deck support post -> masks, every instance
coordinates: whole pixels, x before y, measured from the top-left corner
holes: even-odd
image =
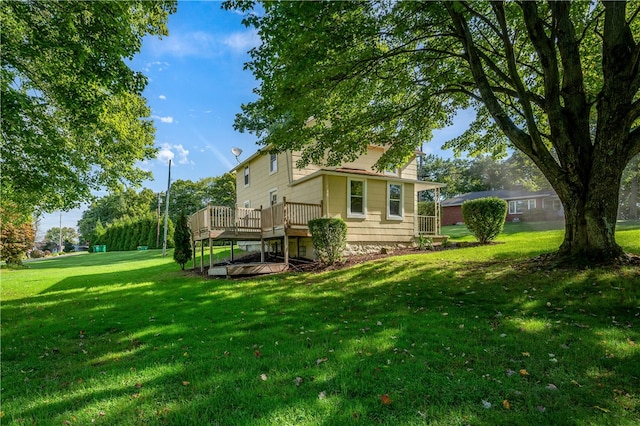
[[[210,236],[209,241],[209,249],[210,257],[209,268],[212,268],[213,266],[213,260],[214,256],[213,255],[213,250],[212,239]]]
[[[261,263],[264,263],[265,261],[265,253],[264,242],[264,238],[261,237],[260,243],[261,259]]]
[[[288,268],[289,260],[289,239],[285,231],[285,234],[283,238],[283,244],[284,260],[285,266],[286,264]]]
[[[230,259],[232,263],[234,260],[234,250],[233,252],[234,244],[234,240],[230,240]]]
[[[200,265],[200,272],[203,273],[204,271],[204,245],[202,240],[200,243],[201,252]]]

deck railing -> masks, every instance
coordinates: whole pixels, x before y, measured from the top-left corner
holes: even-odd
[[[248,208],[216,206],[208,206],[191,215],[189,221],[192,232],[199,235],[214,230],[237,232],[252,232],[271,231],[277,227],[307,226],[308,221],[322,216],[322,204],[297,203],[289,202],[284,197],[283,202],[264,208],[256,209]]]
[[[440,225],[437,216],[417,216],[417,228],[416,230],[418,235],[440,235]]]

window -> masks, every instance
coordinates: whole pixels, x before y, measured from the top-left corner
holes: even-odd
[[[277,165],[277,154],[270,154],[270,174],[276,173],[278,168]]]
[[[244,201],[243,207],[246,208],[250,208],[250,201]]]
[[[277,193],[277,189],[272,189],[274,190],[269,191],[269,201],[270,205],[274,205],[277,204],[278,200]]]
[[[244,170],[244,185],[245,187],[249,185],[249,168],[247,165]]]
[[[519,200],[509,201],[509,211],[508,209],[509,214],[523,214],[526,210],[535,209],[537,204],[535,199],[531,199],[529,200]]]
[[[387,219],[403,219],[403,189],[402,191],[403,185],[398,183],[389,183],[388,188]]]
[[[354,218],[364,218],[366,215],[366,186],[364,180],[348,179],[347,209],[348,207],[347,217]]]

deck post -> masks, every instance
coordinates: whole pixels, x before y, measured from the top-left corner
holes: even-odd
[[[201,247],[201,251],[200,268],[200,272],[203,273],[204,271],[204,262],[203,264],[204,258],[204,245],[202,240],[200,243]]]
[[[289,260],[289,240],[288,236],[285,231],[285,234],[283,238],[283,244],[284,260],[285,266],[286,264],[288,268]]]
[[[230,240],[230,259],[232,263],[234,260],[234,254],[233,250],[234,244],[234,240]]]
[[[209,241],[209,246],[210,260],[209,264],[210,270],[213,266],[213,250],[212,239],[210,236]]]
[[[286,230],[288,221],[287,212],[287,204],[286,197],[283,197],[283,229],[285,233],[285,237],[286,235]]]

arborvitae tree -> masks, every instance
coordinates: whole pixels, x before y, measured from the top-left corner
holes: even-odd
[[[158,248],[157,239],[157,231],[158,219],[155,215],[153,216],[149,216],[145,219],[148,225],[147,242],[147,246],[152,247],[156,249]]]
[[[153,248],[147,242],[148,239],[149,223],[148,219],[146,217],[142,217],[140,220],[139,225],[140,223],[138,237],[139,245],[146,246],[150,249]]]
[[[183,211],[178,218],[177,224],[176,224],[174,236],[175,244],[175,248],[173,256],[174,260],[180,265],[183,271],[185,268],[185,264],[192,258],[192,254],[190,230],[188,226],[188,220]]]

